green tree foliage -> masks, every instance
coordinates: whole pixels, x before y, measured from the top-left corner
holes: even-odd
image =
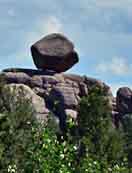
[[[67,125],[68,129],[66,139],[62,135],[60,140],[59,140],[52,120],[52,116],[50,116],[48,124],[46,125],[41,124],[36,121],[32,107],[29,100],[23,98],[23,91],[20,91],[19,95],[13,100],[14,92],[9,90],[5,88],[1,87],[0,92],[1,97],[0,98],[0,173],[88,173],[129,173],[127,167],[117,159],[121,159],[121,150],[118,143],[121,143],[119,136],[115,132],[115,130],[112,126],[109,110],[107,106],[107,101],[102,92],[98,89],[91,90],[89,96],[85,98],[83,98],[80,104],[79,119],[79,125],[76,125],[72,119],[68,119]],[[82,149],[81,145],[85,147],[84,154],[80,156],[79,161],[78,159],[80,152]],[[82,129],[82,134],[80,135],[75,131],[79,128]]]
[[[123,116],[122,119],[122,125],[124,132],[125,136],[124,134],[125,144],[125,149],[124,147],[126,154],[127,152],[127,155],[129,167],[132,167],[132,153],[131,155],[132,151],[132,114],[127,114]]]
[[[124,155],[123,150],[124,141],[123,141],[121,133],[116,129],[115,128],[112,122],[111,109],[111,107],[108,98],[104,93],[105,93],[102,88],[95,87],[90,90],[90,92],[88,96],[83,98],[80,103],[80,108],[78,117],[79,121],[78,123],[83,133],[83,138],[82,136],[81,141],[86,147],[86,153],[91,156],[95,159],[100,160],[104,160],[104,161],[109,163],[110,164],[115,164],[121,160],[123,156]]]
[[[31,129],[33,124],[35,124],[34,118],[33,114],[34,114],[32,107],[30,105],[30,101],[26,100],[21,97],[19,97],[20,95],[22,96],[23,94],[22,90],[20,94],[18,97],[20,98],[13,99],[14,96],[13,91],[10,91],[9,88],[3,87],[1,91],[0,105],[1,109],[0,114],[0,172],[3,173],[7,173],[7,167],[10,165],[17,165],[17,169],[22,169],[25,162],[24,157],[25,159],[26,150],[30,143],[32,143],[32,138]]]

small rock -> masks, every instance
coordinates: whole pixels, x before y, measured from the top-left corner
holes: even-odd
[[[36,75],[32,77],[31,80],[31,87],[38,87],[42,88],[43,86],[43,81],[41,77],[42,76],[38,76]]]
[[[70,109],[66,109],[65,111],[67,116],[68,116],[76,120],[77,118],[77,111]]]
[[[33,89],[32,87],[33,92],[36,92],[34,93],[41,97],[43,98],[45,96],[46,92],[44,89],[38,87],[34,87]]]

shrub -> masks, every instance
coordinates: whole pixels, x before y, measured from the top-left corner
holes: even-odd
[[[121,158],[121,152],[120,148],[116,149],[113,147],[117,147],[117,139],[119,144],[120,143],[119,139],[114,130],[109,122],[110,117],[108,111],[105,106],[107,105],[101,91],[97,89],[91,91],[89,96],[83,99],[80,104],[79,118],[79,128],[74,122],[71,118],[67,121],[67,125],[68,129],[66,137],[61,136],[61,140],[59,140],[54,126],[53,125],[53,121],[49,120],[48,124],[46,126],[37,122],[36,121],[32,107],[30,104],[30,100],[24,99],[22,95],[22,90],[20,94],[22,96],[17,99],[12,99],[14,93],[8,90],[4,91],[4,96],[0,90],[1,95],[0,100],[0,167],[0,173],[70,173],[113,173],[128,173],[128,169],[124,165],[116,160]],[[80,146],[85,145],[85,153],[78,159],[80,152]],[[77,133],[73,133],[75,128],[77,129],[80,128],[84,131],[81,136]],[[119,154],[116,152],[119,151]]]
[[[8,89],[3,87],[1,92],[0,105],[1,109],[0,118],[0,172],[3,173],[7,173],[7,168],[12,166],[10,165],[16,165],[17,169],[22,169],[24,164],[25,164],[24,155],[25,157],[26,152],[25,152],[30,143],[32,143],[32,138],[31,129],[33,124],[35,124],[35,120],[33,115],[34,113],[29,100],[26,100],[21,97],[18,98],[20,99],[13,99],[14,95],[13,96],[13,91],[10,91],[8,87]],[[21,90],[21,94],[22,96],[22,92]]]
[[[85,150],[87,154],[97,160],[98,160],[104,161],[111,165],[114,164],[119,163],[119,161],[121,161],[124,156],[124,152],[123,148],[124,142],[121,133],[116,129],[115,128],[112,122],[111,110],[110,107],[108,97],[104,95],[104,92],[102,88],[98,88],[96,87],[91,89],[89,94],[88,96],[83,98],[80,103],[80,108],[78,118],[79,123],[78,123],[81,130],[83,134],[80,140],[84,144],[86,148]]]
[[[16,95],[14,100],[14,93],[16,92],[10,90],[6,87],[2,87],[0,93],[1,91],[0,106],[0,148],[0,173],[15,172],[24,173],[28,172],[35,173],[40,172],[44,173],[61,172],[65,173],[72,172],[75,167],[74,165],[76,153],[76,147],[72,140],[70,134],[66,141],[63,138],[61,143],[57,140],[57,136],[54,128],[53,128],[53,121],[49,120],[48,126],[45,126],[36,121],[32,107],[29,100],[23,98],[23,91]]]
[[[129,167],[132,167],[132,154],[131,156],[132,150],[132,116],[131,114],[127,114],[123,116],[122,119],[122,124],[124,132],[125,136],[124,134],[125,144],[125,151],[127,155]]]

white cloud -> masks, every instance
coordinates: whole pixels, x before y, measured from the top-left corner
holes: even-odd
[[[50,19],[48,19],[44,29],[46,30],[44,31],[48,33],[47,34],[55,32],[56,33],[57,32],[61,32],[62,30],[62,24],[61,23],[56,17],[52,16],[50,17],[48,18]]]
[[[63,26],[61,22],[57,17],[53,16],[50,16],[46,19],[45,20],[46,16],[44,19],[38,20],[40,21],[36,23],[37,27],[36,25],[36,31],[34,32],[30,32],[27,36],[27,38],[26,43],[28,44],[32,44],[36,41],[40,39],[46,35],[48,34],[55,33],[62,33],[63,29]]]
[[[126,75],[132,72],[132,64],[128,64],[128,63],[125,58],[119,57],[114,57],[110,62],[106,63],[102,62],[103,63],[98,64],[96,68],[97,72],[110,73],[117,75]]]
[[[80,2],[80,8],[84,10],[83,11],[84,15],[81,15],[83,21],[86,15],[86,17],[85,21],[87,21],[88,30],[90,28],[97,31],[102,32],[116,33],[116,35],[120,34],[121,33],[131,33],[131,27],[128,25],[131,25],[132,21],[131,22],[132,14],[132,0],[84,0]]]
[[[47,20],[43,27],[42,28],[42,32],[44,32],[46,34],[55,33],[62,32],[62,25],[59,19],[54,16],[50,16]]]
[[[24,41],[22,42],[24,43],[22,47],[18,50],[18,52],[13,53],[13,54],[9,56],[12,57],[16,57],[16,61],[18,62],[22,62],[26,60],[22,57],[29,57],[25,59],[29,60],[31,58],[30,47],[30,46],[43,37],[48,34],[53,33],[58,33],[62,32],[63,25],[61,23],[59,19],[54,16],[49,16],[46,21],[45,19],[44,19],[40,21],[35,25],[37,25],[36,28],[37,28],[35,32],[31,32],[27,33],[27,34]],[[44,20],[45,21],[45,25],[44,23],[42,27],[42,24]]]
[[[111,70],[114,74],[121,75],[129,73],[131,71],[131,67],[129,66],[125,60],[126,59],[120,58],[114,58],[112,61],[112,63],[110,67],[111,67]]]

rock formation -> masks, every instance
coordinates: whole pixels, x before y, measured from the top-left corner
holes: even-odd
[[[73,43],[67,39],[67,38],[60,34],[53,34],[49,35],[40,40],[33,45],[31,47],[31,51],[33,59],[35,64],[38,69],[49,70],[55,71],[58,72],[63,72],[69,69],[76,63],[79,61],[77,53],[75,52]]]
[[[85,76],[81,76],[73,74],[55,73],[46,71],[42,71],[29,69],[6,69],[0,74],[3,75],[7,85],[11,87],[15,86],[18,90],[20,88],[18,87],[23,87],[24,91],[28,92],[29,98],[32,98],[32,103],[34,107],[38,107],[35,110],[37,114],[36,115],[37,119],[46,120],[47,116],[48,116],[49,112],[51,112],[59,118],[61,127],[62,129],[65,125],[64,123],[67,115],[69,115],[74,118],[78,117],[77,116],[78,105],[81,98],[81,97],[89,95],[88,94],[88,92],[91,87],[96,85],[102,87],[106,93],[107,96],[112,97],[111,91],[109,86],[99,80],[92,78],[87,77]],[[56,110],[54,109],[54,105],[56,105]]]
[[[104,89],[105,94],[109,99],[112,110],[113,119],[116,126],[118,127],[120,121],[125,114],[132,113],[132,92],[129,88],[125,87],[118,90],[116,99],[113,97],[111,92],[110,87],[101,81],[93,78],[71,74],[67,74],[61,73],[71,68],[74,64],[78,62],[78,56],[74,49],[73,44],[65,37],[59,34],[52,34],[45,37],[36,43],[31,47],[31,51],[35,65],[37,66],[38,70],[26,69],[7,69],[2,71],[1,74],[3,76],[6,83],[7,87],[12,88],[16,87],[16,94],[21,87],[24,92],[24,97],[27,97],[31,99],[31,102],[36,113],[36,118],[42,121],[46,121],[50,111],[59,119],[61,129],[65,131],[65,125],[66,117],[69,115],[76,119],[77,117],[78,105],[80,100],[83,96],[87,96],[90,88],[94,86],[98,86]]]
[[[117,108],[118,112],[121,112],[119,113],[123,115],[127,114],[132,113],[132,90],[127,87],[121,87],[123,88],[119,88],[117,92],[116,102],[117,104]]]
[[[12,99],[11,102],[14,103],[15,103],[16,99],[22,96],[25,99],[29,100],[33,109],[35,115],[38,120],[42,122],[43,121],[44,123],[47,119],[48,113],[49,115],[49,111],[46,107],[46,105],[44,99],[33,92],[33,90],[29,87],[28,86],[21,83],[19,84],[12,83],[10,84],[5,85],[5,88],[10,91],[13,91],[13,95],[17,96],[15,97],[10,98]]]
[[[122,87],[118,89],[117,94],[115,99],[113,96],[112,105],[113,111],[112,111],[114,122],[117,128],[118,126],[119,128],[120,121],[122,124],[125,119],[125,117],[131,116],[132,112],[132,90],[130,88],[126,87]]]

